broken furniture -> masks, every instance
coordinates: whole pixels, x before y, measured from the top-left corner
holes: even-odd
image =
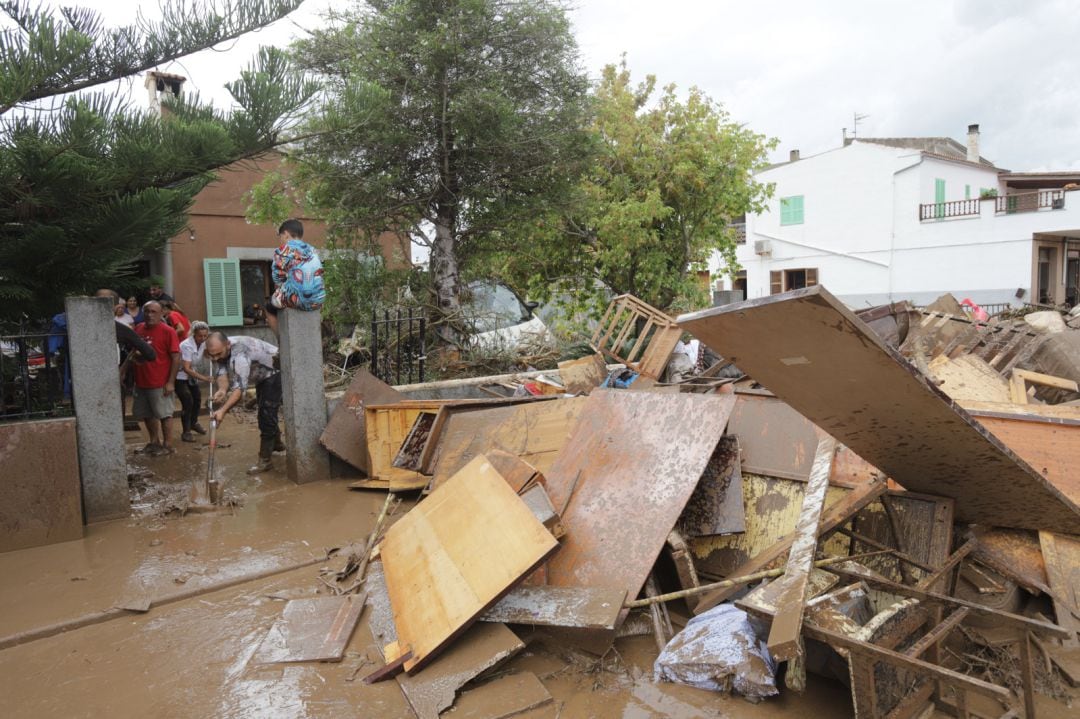
[[[613,299],[592,338],[594,347],[609,357],[646,377],[656,380],[660,378],[677,343],[683,332],[672,318],[632,295],[624,294]],[[633,344],[627,348],[627,343],[632,340]]]
[[[678,323],[799,411],[907,489],[955,498],[958,519],[991,525],[1074,532],[1080,531],[1080,507],[956,406],[918,370],[885,343],[822,286],[814,287],[681,316]]]
[[[365,369],[358,369],[332,415],[320,439],[320,443],[333,454],[366,474],[370,474],[370,462],[367,449],[364,404],[391,404],[405,400],[405,396],[377,378]]]

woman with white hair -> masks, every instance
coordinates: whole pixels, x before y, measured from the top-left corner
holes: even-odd
[[[208,323],[201,321],[191,322],[191,334],[180,343],[181,367],[176,376],[175,391],[180,400],[182,408],[182,429],[181,440],[185,442],[194,442],[192,431],[202,435],[207,431],[198,423],[198,416],[201,405],[201,393],[199,383],[212,381],[209,376],[196,370],[194,366],[202,360],[209,329]]]

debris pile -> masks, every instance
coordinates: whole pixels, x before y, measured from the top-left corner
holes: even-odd
[[[321,631],[283,633],[267,645],[268,657],[291,645],[279,637],[317,637],[322,651],[361,619],[354,604],[363,603],[381,661],[365,672],[367,682],[395,680],[418,717],[435,717],[454,704],[458,690],[491,691],[509,700],[504,716],[552,703],[542,681],[527,673],[492,676],[533,637],[603,657],[627,626],[643,624],[657,637],[656,679],[762,699],[827,676],[848,683],[857,717],[915,717],[934,705],[962,716],[1036,716],[1036,692],[1065,705],[1080,674],[1080,479],[1076,474],[1080,412],[1066,346],[1080,333],[1051,321],[993,323],[969,319],[956,302],[955,313],[897,305],[854,314],[820,286],[671,319],[631,296],[616,297],[594,339],[598,356],[565,364],[546,389],[517,396],[463,400],[408,400],[366,373],[358,373],[322,439],[327,448],[368,476],[351,487],[417,498],[383,533],[373,532],[335,604],[311,609]],[[680,357],[678,379],[666,382],[665,368],[687,333],[723,357],[702,372]],[[633,381],[612,382],[604,359],[624,364]]]

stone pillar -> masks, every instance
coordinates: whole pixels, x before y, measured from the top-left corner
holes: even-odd
[[[130,512],[115,324],[112,304],[108,298],[68,297],[65,302],[68,328],[68,342],[77,433],[77,441],[84,510],[88,523],[128,516]]]
[[[302,483],[329,479],[329,455],[318,441],[327,424],[323,372],[320,313],[285,308],[278,313],[278,325],[280,340],[280,360],[282,376],[285,441],[287,449],[287,475],[293,482]]]

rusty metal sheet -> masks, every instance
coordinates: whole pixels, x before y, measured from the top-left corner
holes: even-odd
[[[696,537],[743,532],[745,528],[745,511],[743,500],[739,445],[737,437],[729,435],[721,438],[679,520],[679,531],[685,537]]]
[[[957,519],[968,522],[1075,533],[1080,531],[1080,507],[963,411],[897,352],[889,347],[839,301],[820,286],[681,316],[679,324],[755,378],[787,403],[908,489],[955,498]]]
[[[976,541],[976,546],[971,554],[972,558],[1034,593],[1049,592],[1049,581],[1038,535],[1035,531],[999,528],[974,527],[971,534]]]
[[[596,390],[588,397],[570,439],[546,474],[549,495],[555,507],[566,507],[561,517],[567,532],[562,548],[547,564],[548,584],[563,587],[605,587],[625,590],[629,596],[636,598],[724,431],[735,401],[733,395],[664,394],[605,390]]]
[[[286,605],[281,616],[271,628],[253,657],[253,661],[258,664],[317,661],[340,661],[365,604],[366,594],[331,597],[321,597],[290,600]]]
[[[377,378],[365,369],[360,369],[355,374],[320,438],[320,443],[331,453],[366,473],[370,473],[370,461],[367,451],[364,404],[391,404],[406,400],[405,396]]]

